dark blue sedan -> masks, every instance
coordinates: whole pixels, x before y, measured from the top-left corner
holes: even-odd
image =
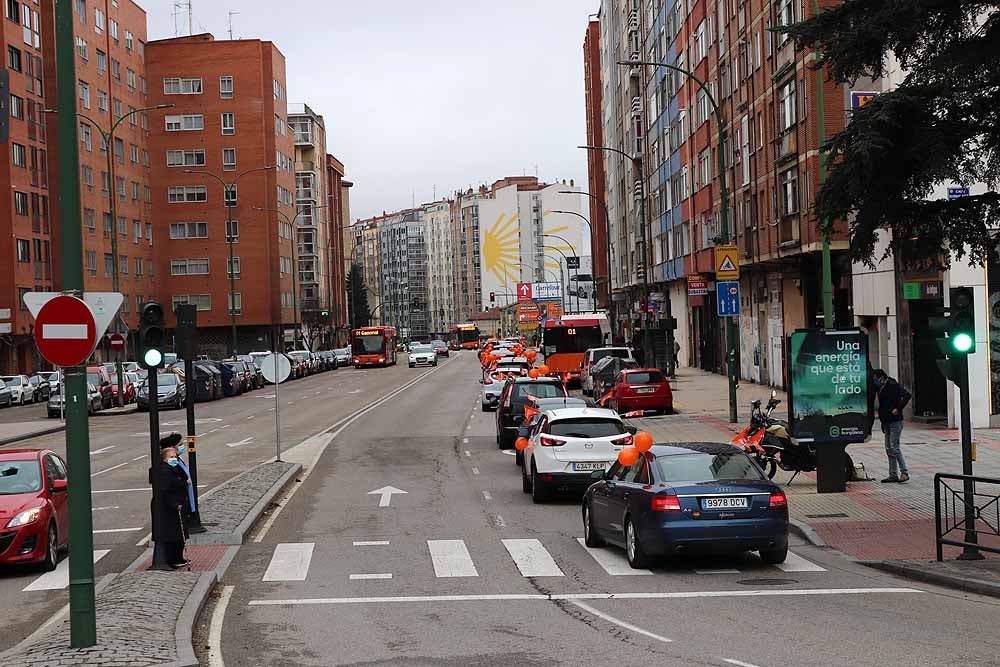
[[[786,496],[741,449],[726,444],[708,443],[672,443],[668,445],[655,445],[629,468],[617,462],[608,470],[593,473],[597,482],[589,487],[584,497],[582,510],[586,545],[597,548],[608,542],[625,548],[630,565],[636,569],[646,567],[651,557],[698,553],[711,554],[758,551],[764,563],[775,564],[785,561],[788,545],[788,513]]]

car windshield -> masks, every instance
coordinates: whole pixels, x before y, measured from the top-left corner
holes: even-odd
[[[355,336],[353,339],[353,349],[355,354],[378,354],[382,352],[385,339],[380,335],[368,335],[366,336]]]
[[[626,374],[626,384],[631,385],[651,384],[662,383],[666,381],[664,377],[660,372],[654,371],[644,372],[631,372]]]
[[[548,398],[566,396],[565,392],[561,384],[553,383],[523,383],[515,385],[512,401],[519,404],[527,402],[529,395],[539,398]]]
[[[740,480],[744,479],[757,480],[763,479],[761,472],[743,452],[730,452],[715,454],[700,452],[692,452],[688,454],[661,456],[656,459],[656,464],[663,479],[668,482],[704,481],[715,480]]]
[[[303,352],[289,352],[288,356],[300,361],[304,360],[308,360],[311,353],[302,351]]]
[[[550,423],[548,432],[553,435],[582,438],[597,438],[617,435],[625,433],[625,429],[620,421],[612,419],[589,418],[564,419]]]
[[[20,377],[14,376],[16,377],[8,377],[3,379],[8,387],[17,387],[21,385]]]
[[[88,372],[87,375],[87,381],[91,384],[98,386],[101,384],[101,378],[99,373],[93,372],[94,373]]]
[[[431,342],[431,346],[436,349],[444,348],[447,347],[446,343],[440,340],[436,340]]]
[[[49,382],[59,382],[61,378],[59,373],[50,373],[47,378]]]
[[[157,384],[158,388],[175,386],[181,384],[180,377],[172,373],[165,373],[163,374],[158,374],[157,379]]]
[[[433,348],[429,345],[422,344],[420,345],[415,345],[411,348],[413,353],[423,353],[432,352]]]
[[[601,360],[609,357],[626,358],[630,358],[630,351],[625,348],[612,348],[610,349],[601,349],[593,351],[593,363],[595,364]]]
[[[38,460],[14,460],[12,461],[0,461],[0,495],[7,495],[38,492],[41,488],[41,475]]]

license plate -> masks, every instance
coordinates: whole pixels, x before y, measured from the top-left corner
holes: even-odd
[[[640,387],[636,389],[636,392],[642,394],[653,393],[657,390],[656,389],[655,387]]]
[[[745,497],[714,497],[712,498],[706,498],[702,499],[702,508],[707,510],[742,509],[748,509],[748,499]]]
[[[573,464],[573,471],[588,471],[603,470],[607,468],[607,462],[577,462]]]

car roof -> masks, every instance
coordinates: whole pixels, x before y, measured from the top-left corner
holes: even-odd
[[[744,453],[741,448],[729,444],[713,442],[673,442],[654,444],[649,451],[656,457],[684,454],[695,452],[715,455],[729,453],[727,454]]]
[[[12,461],[38,458],[41,454],[51,452],[47,449],[29,448],[22,448],[20,449],[0,450],[0,461]],[[34,455],[30,457],[25,457],[29,454]]]
[[[600,418],[611,419],[617,421],[621,421],[621,416],[615,411],[603,408],[587,407],[568,407],[564,408],[546,409],[545,412],[554,420],[560,420],[582,418]]]
[[[630,351],[631,348],[624,346],[605,346],[603,347],[590,348],[586,351],[591,352],[610,350],[621,350]]]
[[[585,399],[574,397],[547,397],[543,398],[539,397],[534,400],[535,406],[541,408],[549,410],[557,409],[561,406],[566,408],[578,406],[584,407],[588,405]]]
[[[547,377],[532,378],[528,376],[521,377],[515,378],[514,382],[518,384],[533,383],[539,383],[562,384],[561,380],[557,378]]]

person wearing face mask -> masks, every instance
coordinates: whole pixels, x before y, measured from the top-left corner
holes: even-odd
[[[900,441],[903,428],[903,410],[911,398],[911,394],[894,379],[889,377],[883,369],[875,369],[872,374],[878,401],[878,413],[885,439],[885,450],[887,455],[889,472],[888,477],[880,481],[884,483],[904,483],[909,481],[908,468],[901,450]]]
[[[162,543],[167,563],[175,569],[191,563],[184,556],[184,542],[187,537],[182,513],[187,499],[185,476],[179,467],[179,461],[176,448],[171,445],[171,436],[167,436],[161,440],[161,462],[156,472],[160,489],[160,513],[154,512],[154,518],[159,515],[160,521],[154,522],[153,531],[153,541]]]
[[[190,531],[192,514],[197,511],[195,497],[194,489],[189,468],[183,457],[186,453],[186,446],[180,433],[174,432],[161,439],[161,448],[168,447],[174,447],[177,452],[177,467],[183,474],[183,478],[186,484],[187,490],[187,501],[184,506],[183,513],[185,525]]]

